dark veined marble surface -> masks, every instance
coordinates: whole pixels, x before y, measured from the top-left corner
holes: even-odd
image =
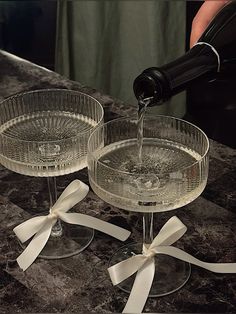
[[[108,263],[111,255],[124,244],[100,232],[95,232],[94,239],[88,248],[76,256],[59,260],[46,260],[38,258],[26,272],[20,270],[15,260],[22,250],[12,230],[15,226],[29,217],[29,210],[48,209],[48,199],[46,182],[44,178],[35,178],[14,173],[0,166],[0,313],[59,313],[121,313],[129,295],[112,285],[107,272]],[[193,202],[177,210],[154,215],[154,233],[158,232],[162,225],[173,215],[177,215],[188,228],[187,232],[175,245],[198,258],[208,262],[236,262],[236,151],[211,140],[209,181],[206,188],[202,195]],[[158,298],[148,298],[143,312],[152,313],[236,313],[236,274],[216,274],[192,265],[192,272],[189,280],[181,289],[172,294]],[[135,109],[91,88],[85,87],[78,83],[70,81],[57,74],[1,51],[0,56],[0,100],[14,94],[24,91],[46,88],[66,88],[84,91],[101,101],[105,109],[106,119],[114,118],[120,115],[129,115],[135,113]],[[121,210],[101,201],[91,190],[86,198],[80,203],[75,206],[74,210],[91,215],[124,227],[132,231],[131,237],[125,242],[142,241],[142,233],[141,214]],[[61,192],[73,179],[78,178],[88,183],[86,169],[66,176],[57,177],[58,188]]]

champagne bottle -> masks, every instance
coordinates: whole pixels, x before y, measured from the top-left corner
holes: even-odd
[[[195,45],[185,54],[174,61],[160,67],[152,67],[144,70],[134,81],[133,87],[134,93],[137,99],[142,99],[149,98],[148,106],[158,105],[169,99],[172,96],[184,90],[199,80],[215,80],[220,75],[236,73],[236,1],[232,1],[221,9],[221,11],[214,17],[201,37]]]

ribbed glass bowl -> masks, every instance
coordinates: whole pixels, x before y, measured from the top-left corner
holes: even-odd
[[[87,142],[91,133],[96,126],[102,123],[104,114],[102,106],[96,99],[86,94],[75,91],[63,89],[47,89],[22,93],[8,98],[0,103],[0,162],[7,168],[15,172],[27,175],[45,177],[63,175],[77,171],[87,166],[86,155],[87,157]]]
[[[194,125],[183,120],[166,116],[146,116],[144,120],[141,161],[139,157],[139,149],[137,143],[137,121],[136,117],[116,119],[102,125],[95,129],[89,138],[88,147],[88,166],[89,178],[92,188],[98,196],[107,202],[117,207],[133,211],[154,212],[171,210],[183,206],[192,201],[201,194],[206,185],[208,174],[208,160],[209,142],[204,132]]]

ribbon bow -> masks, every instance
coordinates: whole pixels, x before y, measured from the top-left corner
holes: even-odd
[[[34,261],[40,253],[48,241],[52,228],[57,221],[58,218],[67,223],[80,225],[95,229],[108,234],[124,242],[130,236],[130,231],[99,219],[84,214],[74,213],[67,213],[68,210],[85,198],[90,188],[84,183],[79,180],[75,180],[70,183],[60,196],[56,202],[50,210],[49,214],[46,216],[40,216],[34,217],[22,223],[13,229],[16,235],[22,243],[28,240],[33,236],[34,236],[32,240],[23,252],[17,259],[19,266],[25,271]]]
[[[144,307],[150,291],[155,273],[155,254],[165,254],[217,273],[236,273],[236,263],[209,263],[201,261],[180,249],[172,246],[171,245],[183,236],[187,229],[187,228],[176,216],[172,216],[161,229],[157,236],[154,239],[150,246],[143,244],[143,253],[135,255],[108,268],[108,271],[113,284],[116,285],[137,272],[136,276],[129,298],[123,311],[123,313],[141,313]]]

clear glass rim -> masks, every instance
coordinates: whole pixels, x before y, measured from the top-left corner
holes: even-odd
[[[90,142],[95,133],[99,131],[100,128],[104,128],[106,125],[110,124],[115,121],[132,120],[132,119],[136,121],[137,121],[137,116],[133,115],[130,115],[132,116],[118,118],[111,120],[95,128],[89,137],[88,142],[87,156],[92,156],[92,157],[97,163],[102,165],[104,167],[113,171],[115,170],[118,173],[134,176],[136,176],[140,173],[133,173],[121,170],[118,170],[113,167],[109,166],[98,159],[96,157],[90,148]],[[204,137],[206,141],[207,145],[207,146],[204,153],[199,160],[198,160],[194,162],[190,165],[179,169],[178,171],[186,171],[186,170],[191,168],[195,166],[197,164],[199,164],[205,159],[209,152],[209,146],[210,148],[209,140],[206,134],[198,127],[192,123],[180,118],[178,118],[166,115],[156,115],[154,116],[150,114],[146,114],[144,118],[150,118],[154,120],[157,118],[163,117],[168,119],[181,121],[197,129]],[[151,172],[147,174],[142,174],[144,177],[152,175],[156,175],[156,173]],[[160,174],[164,175],[167,174],[176,173],[177,171],[171,172],[163,172]]]
[[[76,90],[66,89],[52,88],[54,89],[39,89],[15,94],[6,98],[0,102],[0,112],[1,110],[1,106],[5,104],[6,102],[19,97],[20,96],[28,95],[36,93],[51,92],[67,92],[75,94],[78,94],[89,98],[95,102],[101,110],[101,117],[97,123],[94,127],[88,130],[81,132],[74,136],[69,137],[65,139],[54,140],[36,141],[32,141],[21,139],[15,138],[8,135],[2,134],[0,134],[0,137],[13,141],[25,143],[45,144],[50,143],[50,144],[54,143],[56,144],[79,138],[85,134],[91,132],[94,128],[98,126],[103,122],[104,116],[104,110],[102,105],[97,99],[90,95]]]

